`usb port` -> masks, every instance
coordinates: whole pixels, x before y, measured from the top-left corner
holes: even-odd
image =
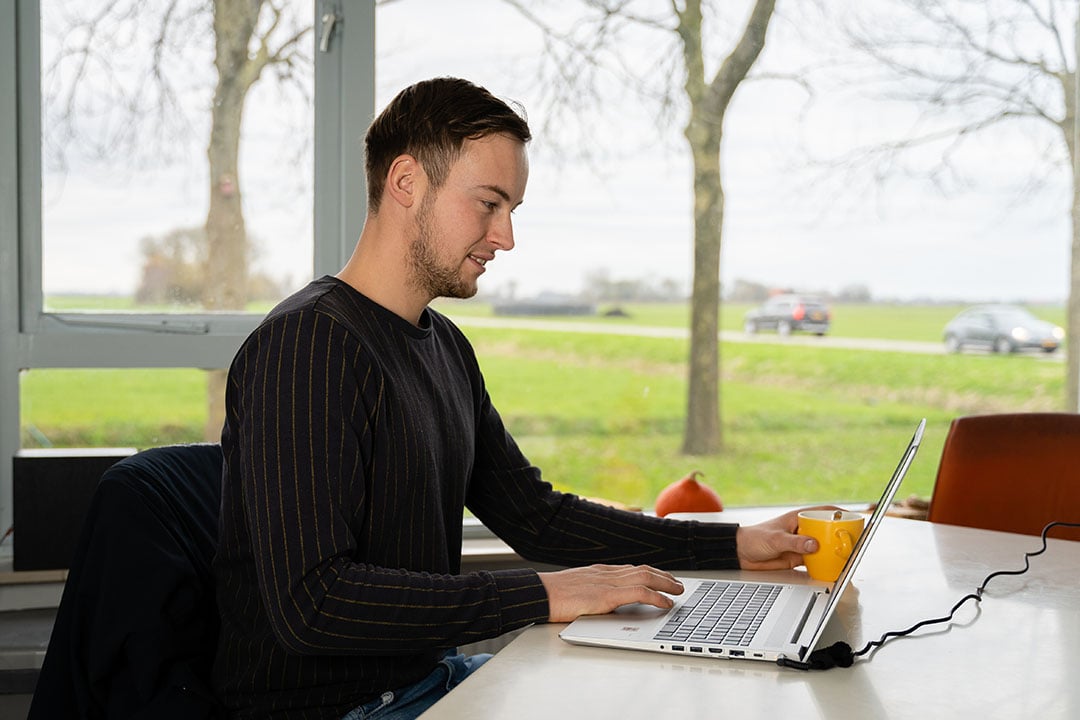
[[[677,645],[673,645],[671,650],[678,651],[685,651],[685,646]]]
[[[694,653],[702,653],[704,648],[691,646],[690,651]]]
[[[729,654],[734,657],[741,657],[745,656],[745,652],[740,650],[732,650]]]

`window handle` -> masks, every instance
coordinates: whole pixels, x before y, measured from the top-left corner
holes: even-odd
[[[322,25],[322,32],[319,47],[320,52],[325,53],[329,52],[329,47],[330,39],[334,29],[335,25],[338,21],[338,15],[334,12],[327,12],[321,17]]]

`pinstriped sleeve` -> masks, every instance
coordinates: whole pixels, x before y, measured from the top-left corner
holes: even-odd
[[[542,478],[538,468],[531,466],[503,425],[501,419],[485,393],[482,412],[484,430],[478,433],[479,443],[477,470],[469,499],[469,506],[484,523],[523,557],[531,561],[573,566],[597,563],[644,564],[670,570],[736,569],[738,565],[735,537],[738,525],[669,520],[619,510],[586,501],[573,495],[557,492]]]
[[[365,519],[386,514],[365,476],[365,468],[375,463],[371,422],[382,396],[379,376],[354,338],[329,316],[308,310],[284,315],[260,327],[240,352],[230,375],[231,427],[235,429],[244,512],[259,595],[277,641],[295,654],[393,654],[448,647],[489,637],[547,618],[546,596],[535,571],[518,571],[462,575],[415,572],[365,562],[362,541]]]

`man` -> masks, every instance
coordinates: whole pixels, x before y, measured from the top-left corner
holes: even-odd
[[[468,81],[443,78],[408,87],[375,119],[367,135],[368,217],[353,255],[337,276],[318,279],[276,307],[241,347],[230,369],[222,443],[226,458],[219,553],[215,562],[222,627],[214,675],[219,694],[238,718],[415,717],[483,661],[454,655],[447,649],[540,622],[561,622],[635,601],[667,608],[682,586],[663,569],[792,568],[817,546],[796,534],[794,513],[755,527],[682,523],[614,510],[553,491],[517,448],[492,404],[470,344],[449,320],[427,307],[434,297],[471,297],[496,253],[514,248],[511,212],[523,201],[528,173],[528,124],[507,105]],[[460,575],[461,524],[466,507],[526,559],[576,567],[548,574],[525,569]]]

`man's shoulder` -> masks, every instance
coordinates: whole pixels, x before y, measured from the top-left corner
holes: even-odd
[[[327,303],[327,298],[338,292],[337,279],[330,277],[325,277],[312,281],[283,300],[268,312],[239,348],[239,353],[264,352],[269,348],[300,343],[311,344],[318,335],[323,340],[344,331],[336,302]]]
[[[355,343],[374,352],[383,352],[398,345],[398,341],[404,338],[407,344],[413,340],[425,338],[435,332],[445,332],[446,323],[439,323],[439,330],[418,328],[375,302],[345,282],[333,276],[325,276],[311,282],[281,302],[268,313],[251,337],[272,335],[287,338],[305,338],[308,342],[316,335],[322,340],[336,336],[348,344]]]
[[[283,300],[270,311],[264,319],[264,322],[274,322],[285,316],[297,313],[326,311],[327,299],[340,291],[341,282],[330,276],[323,277],[313,280]],[[339,304],[331,301],[330,308]]]
[[[329,275],[312,281],[283,300],[266,315],[260,325],[260,330],[264,331],[269,326],[295,325],[299,319],[302,325],[304,319],[329,319],[332,324],[344,328],[347,332],[354,333],[360,319],[372,310],[368,307],[369,301],[337,278]]]

